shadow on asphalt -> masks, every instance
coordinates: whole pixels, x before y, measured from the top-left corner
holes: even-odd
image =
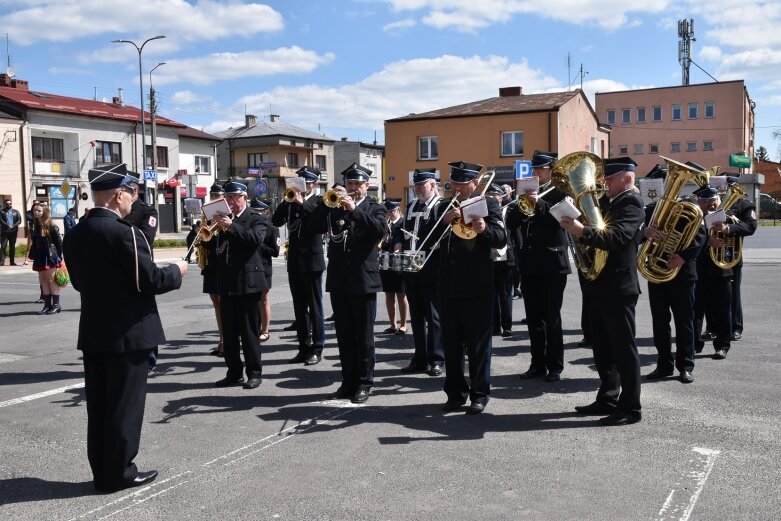
[[[18,477],[7,479],[0,479],[0,505],[80,497],[96,494],[92,481],[82,482],[72,482],[50,481],[33,477]]]
[[[83,371],[78,371],[74,372],[68,371],[50,371],[52,372],[29,373],[4,372],[2,380],[0,380],[0,385],[20,385],[36,383],[53,382],[64,380],[71,380],[83,378]]]

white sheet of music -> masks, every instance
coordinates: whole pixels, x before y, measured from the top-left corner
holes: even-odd
[[[469,224],[475,219],[485,217],[488,215],[487,203],[484,195],[465,200],[460,206],[464,222],[464,223]]]
[[[285,183],[286,189],[293,188],[302,194],[306,193],[306,184],[304,178],[296,176],[298,177],[289,177],[285,178]]]
[[[226,215],[230,215],[231,211],[225,199],[221,199],[216,201],[208,203],[203,205],[202,209],[207,220],[212,220],[215,216],[219,214]]]
[[[717,223],[721,223],[725,222],[726,218],[725,212],[722,208],[716,211],[706,215],[704,219],[707,230],[711,228]]]
[[[573,203],[571,198],[566,197],[551,207],[550,212],[556,220],[560,222],[563,216],[567,216],[576,219],[582,214]]]

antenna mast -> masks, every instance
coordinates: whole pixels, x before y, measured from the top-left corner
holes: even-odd
[[[691,42],[696,40],[694,37],[694,24],[693,19],[678,20],[678,34],[680,39],[678,49],[678,60],[682,67],[682,85],[687,87],[690,83],[690,78],[689,74],[691,61]]]

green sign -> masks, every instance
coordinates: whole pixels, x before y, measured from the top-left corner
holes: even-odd
[[[733,167],[742,168],[751,168],[752,162],[750,157],[742,155],[732,154],[729,157],[729,166]]]

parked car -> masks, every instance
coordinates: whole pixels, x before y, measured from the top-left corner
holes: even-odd
[[[781,219],[781,202],[774,199],[771,195],[764,193],[760,193],[759,217],[765,219]]]

